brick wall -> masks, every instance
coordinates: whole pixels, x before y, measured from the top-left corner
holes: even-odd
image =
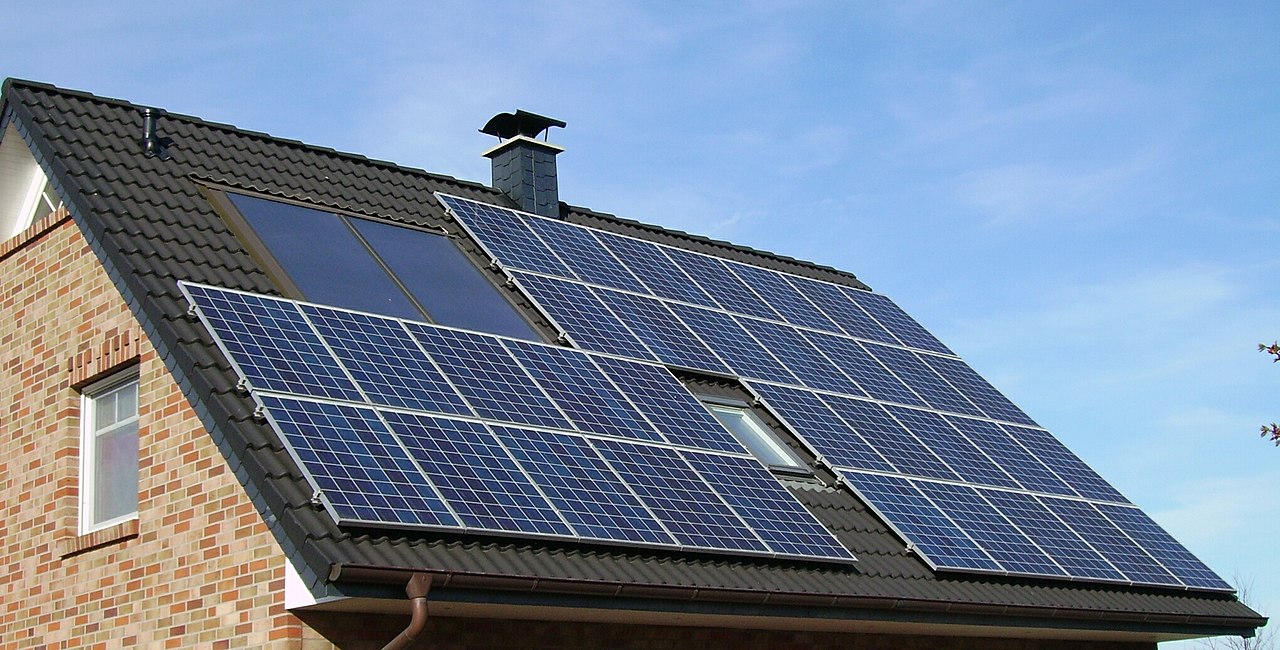
[[[0,249],[0,421],[0,648],[145,647],[299,647],[302,623],[283,610],[283,557],[277,545],[132,317],[73,222],[64,215],[42,221]],[[80,386],[111,369],[136,364],[140,379],[140,487],[138,520],[82,537],[77,535]]]

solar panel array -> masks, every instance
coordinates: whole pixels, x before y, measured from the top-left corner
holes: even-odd
[[[885,296],[869,292],[446,195],[436,196],[576,347],[738,378],[823,462],[832,467],[936,568],[1217,590],[1231,589],[1096,473]]]
[[[183,282],[181,289],[339,524],[535,536],[689,550],[849,562],[855,558],[663,367],[656,364]]]

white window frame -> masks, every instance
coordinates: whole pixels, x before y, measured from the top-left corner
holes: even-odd
[[[762,463],[771,469],[783,472],[808,475],[813,474],[805,462],[781,440],[774,433],[766,423],[754,412],[750,406],[738,400],[723,399],[707,396],[701,396],[701,401],[714,417]],[[781,464],[759,456],[748,442],[741,439],[741,433],[723,422],[716,411],[729,412],[741,416],[756,441],[766,448],[776,457],[784,460]]]
[[[98,467],[95,461],[98,437],[102,432],[96,426],[96,411],[99,399],[131,383],[137,387],[140,402],[140,380],[138,370],[135,366],[87,386],[81,393],[81,412],[79,533],[83,535],[138,518],[138,514],[135,494],[135,506],[132,511],[107,520],[95,521],[94,501]],[[136,407],[131,418],[114,423],[106,431],[113,430],[122,425],[139,425],[139,413]],[[134,458],[135,469],[140,458]]]

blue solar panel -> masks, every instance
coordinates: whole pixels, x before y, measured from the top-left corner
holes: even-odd
[[[1016,488],[1021,486],[977,447],[950,424],[940,415],[930,412],[888,405],[887,410],[903,425],[925,443],[928,448],[966,481],[970,483]]]
[[[1188,586],[1214,590],[1233,591],[1232,587],[1199,560],[1143,512],[1135,507],[1101,504],[1094,505],[1122,531],[1150,554],[1177,578]]]
[[[709,342],[734,372],[742,376],[751,377],[791,384],[800,383],[767,349],[758,342],[729,315],[707,309],[671,302],[668,307],[702,340]]]
[[[982,412],[960,393],[929,367],[912,351],[898,348],[868,343],[863,345],[869,353],[890,370],[918,395],[924,398],[928,405],[939,410],[969,415],[982,416]]]
[[[946,513],[951,520],[1008,572],[1036,575],[1062,576],[1066,573],[1024,534],[1012,525],[972,487],[923,481],[914,481],[915,486],[938,507]]]
[[[841,419],[815,394],[805,389],[752,382],[747,385],[762,399],[771,411],[826,462],[834,466],[894,472],[895,468],[845,422]]]
[[[586,229],[550,219],[528,218],[526,222],[540,237],[566,264],[575,277],[585,282],[643,293],[648,291],[625,266]]]
[[[1023,424],[1037,426],[1032,420],[1007,398],[993,387],[975,371],[962,361],[955,359],[930,355],[921,355],[926,363],[990,417],[994,419]]]
[[[657,360],[654,356],[626,325],[597,298],[588,287],[574,282],[521,273],[513,273],[516,283],[550,319],[560,329],[578,346],[585,349],[648,360]]]
[[[958,416],[946,416],[947,420],[979,448],[1024,488],[1030,491],[1075,496],[1075,492],[1039,460],[1028,452],[995,423]]]
[[[914,435],[890,416],[880,404],[838,396],[822,395],[824,402],[840,417],[903,473],[917,476],[956,480],[961,479]]]
[[[409,329],[478,415],[486,419],[566,429],[572,428],[570,424],[497,339],[493,337],[414,323],[408,323]]]
[[[764,552],[769,551],[742,519],[737,516],[673,449],[601,439],[592,441],[593,445],[632,488],[643,502],[676,538],[681,544],[701,548]]]
[[[470,415],[470,410],[415,342],[398,320],[308,305],[301,305],[302,310],[369,400],[374,404],[448,414]]]
[[[439,199],[495,258],[504,265],[565,277],[573,277],[569,270],[526,224],[525,219],[519,212],[482,203],[441,194],[436,194]]]
[[[1088,503],[1051,497],[1040,497],[1041,502],[1122,572],[1133,582],[1161,585],[1181,585],[1182,583],[1159,564],[1114,524]]]
[[[1053,469],[1054,473],[1083,496],[1092,499],[1122,503],[1128,503],[1124,496],[1095,472],[1083,461],[1047,431],[1012,425],[1001,425],[1005,430],[1034,456]]]
[[[197,308],[199,315],[253,389],[355,401],[363,400],[358,390],[292,302],[268,297],[184,284],[188,297]]]
[[[953,354],[950,350],[891,300],[885,296],[866,291],[842,287],[843,292],[860,306],[879,323],[905,345],[916,348],[946,354]]]
[[[724,309],[733,313],[742,314],[773,320],[783,320],[783,317],[728,269],[726,263],[716,258],[669,247],[666,251],[669,258],[683,270],[699,285]]]
[[[572,536],[573,532],[491,433],[481,423],[398,412],[382,412],[390,427],[467,528],[504,532]]]
[[[787,325],[750,318],[738,317],[738,322],[771,352],[797,377],[807,386],[815,389],[860,396],[865,394],[835,363],[819,351],[799,330]]]
[[[632,271],[650,290],[652,294],[662,298],[693,303],[705,306],[716,306],[715,302],[697,284],[663,253],[662,248],[657,245],[608,233],[599,233],[598,236],[602,242],[627,264]]]
[[[839,328],[848,335],[874,341],[896,344],[899,341],[886,330],[851,299],[838,286],[798,276],[787,275],[786,280],[834,321]]]
[[[607,435],[661,442],[662,438],[631,403],[592,362],[586,354],[572,350],[509,340],[504,343],[525,369],[578,428],[584,431]]]
[[[671,443],[695,448],[744,453],[745,449],[669,371],[662,367],[621,359],[595,356],[594,361],[633,402]]]
[[[332,510],[335,520],[342,522],[421,526],[457,526],[458,522],[400,445],[372,409],[265,395],[260,398],[268,417]]]
[[[885,520],[891,523],[926,559],[938,567],[997,572],[1002,568],[956,526],[946,515],[927,499],[905,478],[841,470],[841,475]]]
[[[852,556],[759,462],[755,459],[694,452],[683,452],[684,458],[721,496],[724,500],[755,532],[774,552],[788,555],[850,560]]]
[[[827,358],[832,360],[840,369],[860,386],[863,392],[857,394],[866,395],[879,400],[925,407],[925,402],[904,383],[870,355],[860,342],[845,337],[811,331],[804,334]]]
[[[1027,493],[980,489],[980,493],[1007,518],[1061,566],[1070,576],[1111,581],[1124,581],[1127,579],[1073,531],[1054,515],[1034,496]]]
[[[787,321],[795,325],[833,332],[841,331],[837,325],[811,302],[786,281],[784,274],[761,268],[733,262],[726,263],[738,277],[764,299],[769,305],[782,314]]]
[[[596,289],[595,293],[615,313],[624,321],[661,361],[668,364],[687,368],[705,370],[728,374],[730,371],[707,346],[694,336],[671,312],[660,300],[604,289]]]
[[[494,426],[493,431],[518,462],[540,487],[542,491],[578,534],[587,538],[671,545],[676,543],[620,478],[584,439],[576,435]]]

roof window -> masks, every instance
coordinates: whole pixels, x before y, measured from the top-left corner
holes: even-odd
[[[333,306],[531,340],[542,340],[518,311],[447,236],[421,230],[227,191],[235,230],[286,296]]]
[[[23,231],[35,221],[48,215],[61,206],[61,201],[15,127],[11,122],[6,128],[0,141],[0,241],[10,239]]]
[[[703,400],[706,407],[718,421],[754,455],[763,463],[772,469],[781,471],[806,474],[810,473],[804,462],[786,446],[752,410],[749,406],[734,401],[717,399],[704,396]]]

